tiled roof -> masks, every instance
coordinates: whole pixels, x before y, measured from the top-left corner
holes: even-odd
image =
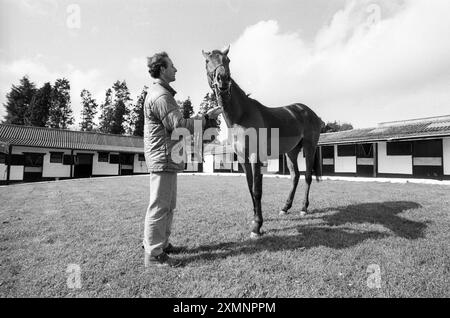
[[[85,132],[34,127],[4,124],[0,124],[0,144],[4,149],[5,143],[20,146],[30,146],[50,148],[118,152],[126,152],[143,153],[143,137],[126,136],[89,132]],[[343,143],[361,142],[418,138],[450,136],[450,116],[437,117],[386,123],[379,124],[377,127],[351,130],[339,132],[321,134],[319,142],[320,145]],[[220,153],[224,151],[228,152],[232,151],[231,147],[210,147],[205,147],[206,152]]]
[[[44,128],[40,127],[21,126],[5,124],[0,124],[0,143],[5,143],[18,146],[30,146],[50,148],[85,150],[117,152],[126,152],[143,153],[143,137],[126,136],[98,133]]]
[[[321,134],[319,142],[321,145],[325,144],[357,142],[371,141],[394,140],[401,139],[424,138],[433,137],[450,136],[450,116],[443,116],[437,117],[419,119],[393,122],[382,123],[373,128],[357,129],[339,132]]]

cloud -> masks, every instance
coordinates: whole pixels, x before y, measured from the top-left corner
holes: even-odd
[[[28,76],[31,81],[35,83],[38,88],[46,82],[54,83],[57,78],[65,77],[70,81],[71,89],[70,93],[71,97],[71,105],[76,122],[78,126],[81,109],[81,99],[80,94],[83,89],[88,89],[97,100],[98,105],[103,101],[106,88],[101,83],[105,82],[100,71],[96,69],[92,69],[83,71],[70,64],[66,64],[62,69],[55,70],[51,70],[40,60],[44,59],[41,55],[31,59],[22,59],[13,61],[10,63],[0,62],[0,87],[1,105],[6,101],[6,95],[10,90],[12,85],[17,85],[23,76]],[[5,111],[4,107],[0,107],[0,117],[5,116]]]
[[[147,61],[146,57],[134,57],[129,61],[128,65],[128,69],[133,75],[137,77],[144,82],[148,80]]]
[[[450,2],[446,0],[424,1],[426,0],[410,1],[351,1],[341,10],[336,13],[328,24],[323,26],[312,41],[306,42],[298,32],[282,32],[276,20],[263,21],[248,27],[232,45],[230,53],[232,75],[244,90],[267,106],[280,106],[295,102],[302,102],[309,105],[325,120],[349,121],[356,126],[370,126],[382,121],[447,114],[450,97],[450,38],[447,33],[450,28]]]
[[[42,0],[38,1],[32,0],[8,0],[8,2],[18,6],[23,10],[31,14],[36,15],[36,14],[44,16],[55,15],[58,9],[58,0]]]

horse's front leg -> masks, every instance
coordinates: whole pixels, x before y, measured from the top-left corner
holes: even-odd
[[[261,165],[258,161],[257,163],[251,163],[253,179],[253,185],[254,207],[255,205],[254,213],[253,228],[252,226],[251,238],[256,238],[261,236],[262,234],[260,230],[263,224],[262,209],[261,210],[262,187],[262,178],[263,176],[261,172]]]
[[[243,163],[241,164],[246,175],[246,179],[249,191],[252,201],[253,206],[253,210],[255,210],[255,202],[253,192],[253,178],[251,166],[249,163]]]

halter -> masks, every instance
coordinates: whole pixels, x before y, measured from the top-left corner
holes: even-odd
[[[228,96],[231,96],[231,81],[229,82],[228,89],[227,89],[224,91],[223,91],[220,89],[219,88],[219,84],[217,81],[217,76],[216,72],[219,67],[223,66],[225,70],[225,66],[221,63],[222,64],[217,65],[211,73],[213,76],[213,82],[212,84],[213,88],[216,88],[216,92],[215,90],[216,95],[220,95],[221,92],[225,92],[226,92]]]

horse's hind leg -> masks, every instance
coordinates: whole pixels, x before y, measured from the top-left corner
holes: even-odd
[[[316,151],[315,146],[312,142],[306,141],[305,140],[303,149],[305,156],[305,160],[306,166],[305,179],[306,185],[304,197],[303,206],[301,211],[301,215],[307,214],[307,210],[309,205],[309,197],[310,187],[312,180],[312,171],[314,166],[315,152]]]
[[[300,144],[286,154],[287,165],[290,173],[292,184],[287,200],[284,207],[282,209],[279,214],[284,215],[288,213],[288,211],[292,206],[293,201],[297,187],[300,176],[300,173],[298,167],[297,158],[299,153],[301,149],[301,142]]]

